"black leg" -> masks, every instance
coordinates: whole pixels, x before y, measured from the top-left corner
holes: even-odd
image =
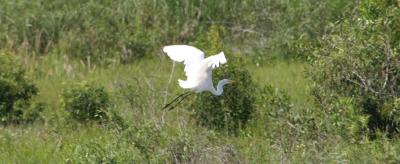
[[[187,94],[180,99],[180,101],[178,101],[175,105],[168,109],[168,110],[172,110],[173,109],[178,105],[186,98],[191,95],[195,93],[190,92],[190,93]]]
[[[184,96],[186,96],[186,95],[191,93],[192,92],[188,91],[186,92],[185,92],[181,94],[174,99],[163,107],[162,109],[166,109],[167,108],[171,105],[178,100],[180,100],[178,99]]]

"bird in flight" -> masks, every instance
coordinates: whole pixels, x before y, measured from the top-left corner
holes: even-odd
[[[164,47],[163,50],[173,61],[177,62],[181,62],[185,65],[184,70],[187,80],[182,80],[180,79],[178,80],[180,88],[188,89],[191,90],[180,95],[171,102],[164,107],[164,109],[170,106],[174,102],[181,98],[182,100],[188,96],[194,93],[200,93],[198,92],[208,91],[217,96],[221,95],[223,92],[223,85],[234,83],[234,81],[228,79],[224,79],[220,80],[215,89],[212,81],[212,71],[221,65],[226,63],[227,61],[223,52],[221,52],[215,55],[204,58],[204,52],[192,46],[184,45],[170,45]]]

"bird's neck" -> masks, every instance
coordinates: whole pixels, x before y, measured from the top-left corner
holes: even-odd
[[[212,93],[213,94],[217,96],[221,95],[223,92],[223,86],[227,84],[227,83],[221,80],[222,81],[219,81],[216,88],[218,89],[216,89],[213,87],[211,91]]]

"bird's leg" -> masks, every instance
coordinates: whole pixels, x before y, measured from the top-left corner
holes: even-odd
[[[190,91],[186,91],[188,92],[185,92],[179,95],[174,99],[163,107],[163,109],[166,109],[167,108],[182,97],[190,93]]]
[[[180,100],[180,98],[184,97],[188,94],[190,93],[188,92],[184,92],[186,93],[183,93],[179,95],[174,99],[163,107],[163,110],[167,110],[166,109],[168,110],[175,107],[173,106],[176,106],[176,103],[174,103]]]
[[[176,106],[173,106],[167,110],[172,110],[173,109],[178,105],[186,98],[191,95],[195,93],[191,92],[190,92],[188,93],[181,97],[183,98],[179,99],[181,100],[179,101],[174,105]]]

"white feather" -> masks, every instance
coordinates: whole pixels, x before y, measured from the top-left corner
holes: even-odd
[[[225,64],[227,61],[223,52],[220,52],[219,54],[208,57],[204,59],[204,52],[194,47],[185,45],[171,45],[169,46],[164,46],[163,50],[171,59],[177,62],[183,62],[185,66],[184,70],[187,77],[186,81],[179,79],[179,84],[182,88],[194,90],[195,92],[199,92],[207,90],[212,92],[213,94],[218,95],[222,94],[222,86],[229,82],[227,79],[223,80],[221,84],[217,87],[218,91],[213,87],[212,78],[212,70],[220,66],[220,64]]]
[[[186,69],[184,69],[187,76],[190,71],[190,68],[191,64],[200,62],[200,61],[204,59],[204,52],[192,46],[184,45],[172,45],[168,46],[165,46],[163,49],[164,52],[173,60],[177,62],[184,62],[185,68]]]

